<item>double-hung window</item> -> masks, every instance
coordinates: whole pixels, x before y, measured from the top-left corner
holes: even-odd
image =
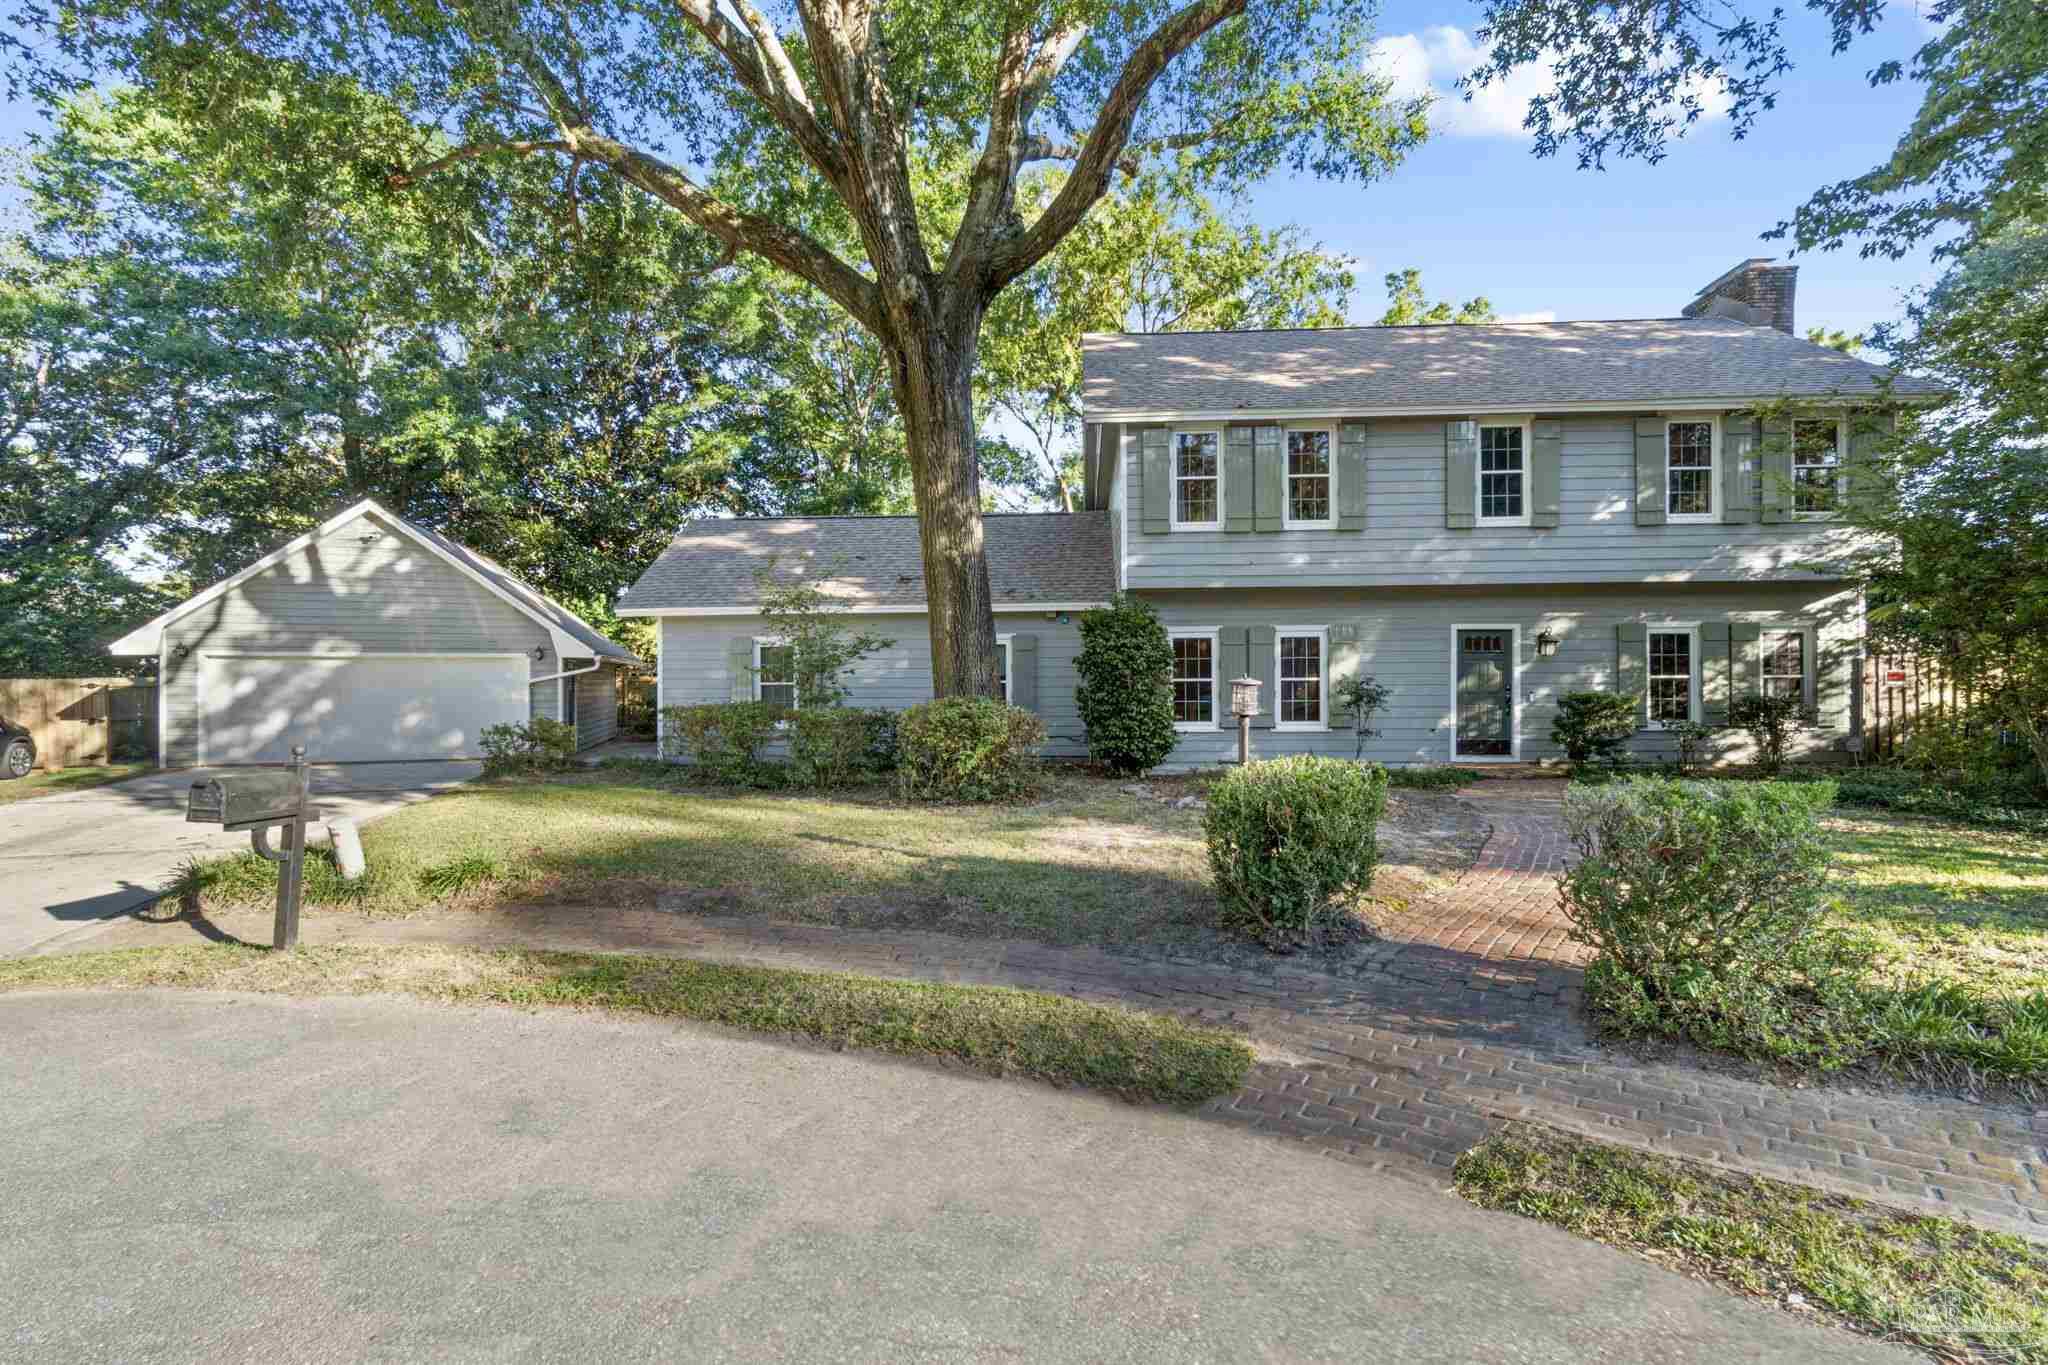
[[[1705,418],[1670,419],[1666,425],[1666,510],[1668,519],[1674,521],[1706,521],[1718,519],[1718,509],[1715,495],[1718,458],[1718,443],[1715,421]]]
[[[1284,525],[1290,528],[1328,527],[1333,525],[1334,472],[1331,429],[1318,427],[1286,430],[1286,501]]]
[[[1647,718],[1652,723],[1684,722],[1694,719],[1697,653],[1694,632],[1690,627],[1681,629],[1650,629],[1647,634],[1648,668]]]
[[[1840,506],[1843,481],[1843,424],[1834,418],[1823,419],[1795,419],[1792,429],[1792,453],[1793,505],[1796,513],[1811,516],[1832,515]]]
[[[1761,686],[1764,695],[1770,697],[1786,696],[1803,703],[1806,695],[1806,638],[1804,630],[1763,631],[1761,641]]]
[[[1276,668],[1276,727],[1282,729],[1321,729],[1327,725],[1325,670],[1327,632],[1322,627],[1282,627],[1277,630],[1275,646]]]
[[[1479,429],[1478,464],[1476,483],[1477,519],[1482,523],[1527,525],[1529,520],[1527,492],[1528,430],[1524,423],[1481,425]]]
[[[757,700],[795,709],[798,703],[793,646],[772,640],[757,639],[754,643],[754,693]]]
[[[1217,631],[1205,630],[1169,631],[1173,660],[1172,672],[1174,719],[1177,730],[1215,729],[1217,721],[1216,711],[1218,652]]]
[[[1009,681],[1011,674],[1012,635],[1000,634],[997,636],[998,652],[998,699],[1007,705],[1010,701],[1009,690]]]
[[[1173,464],[1172,524],[1178,528],[1211,529],[1220,526],[1222,505],[1221,434],[1217,429],[1203,430],[1181,430],[1174,433]]]

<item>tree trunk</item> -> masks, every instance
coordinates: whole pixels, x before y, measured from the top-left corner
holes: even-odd
[[[990,582],[983,530],[972,389],[979,316],[942,326],[924,319],[897,319],[896,338],[886,339],[897,401],[906,429],[927,599],[934,696],[996,696],[998,675]]]

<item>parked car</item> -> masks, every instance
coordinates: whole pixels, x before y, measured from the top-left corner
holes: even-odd
[[[30,732],[0,717],[0,780],[23,778],[32,770],[36,760],[36,749]]]

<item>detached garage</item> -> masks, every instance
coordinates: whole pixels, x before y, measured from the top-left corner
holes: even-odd
[[[541,716],[575,723],[581,748],[600,743],[614,732],[619,677],[640,663],[631,653],[491,560],[365,500],[111,645],[112,654],[155,656],[160,673],[160,765],[169,767],[282,763],[296,743],[320,762],[375,762],[476,757],[484,728]]]

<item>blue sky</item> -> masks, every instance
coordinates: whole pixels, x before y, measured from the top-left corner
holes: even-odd
[[[1838,57],[1829,55],[1825,23],[1796,7],[1785,18],[1796,66],[1784,79],[1779,104],[1736,143],[1725,119],[1700,122],[1658,165],[1618,164],[1603,172],[1581,171],[1569,154],[1538,161],[1520,124],[1527,91],[1464,106],[1450,87],[1471,61],[1479,4],[1394,0],[1382,10],[1379,26],[1387,67],[1412,88],[1424,80],[1444,94],[1431,139],[1387,180],[1363,188],[1304,182],[1269,183],[1250,198],[1249,211],[1263,223],[1298,222],[1330,249],[1357,258],[1362,286],[1352,305],[1356,321],[1375,321],[1383,305],[1382,274],[1408,265],[1419,268],[1431,297],[1486,295],[1503,316],[1594,318],[1672,315],[1719,272],[1749,256],[1786,256],[1786,244],[1759,237],[1823,185],[1861,173],[1886,158],[1918,106],[1921,88],[1908,82],[1872,90],[1865,74],[1884,58],[1907,56],[1932,34],[1909,0],[1893,4],[1878,31]],[[1801,255],[1797,305],[1801,328],[1818,323],[1858,331],[1898,315],[1901,292],[1931,279],[1924,254],[1900,261],[1860,259],[1853,248]]]

